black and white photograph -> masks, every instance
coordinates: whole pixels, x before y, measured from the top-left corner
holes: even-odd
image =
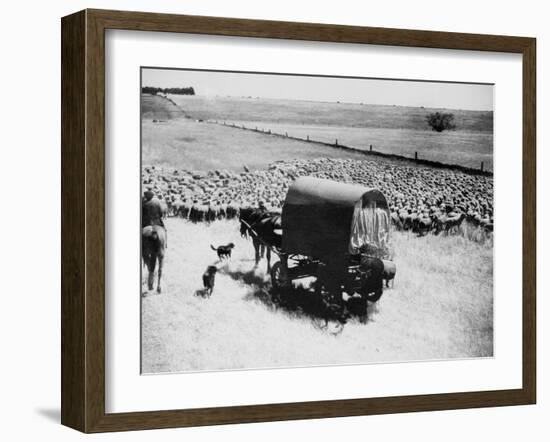
[[[142,67],[140,88],[141,122],[141,258],[141,336],[141,374],[151,374],[464,359],[494,357],[493,290],[493,140],[494,84],[273,73],[200,70],[182,68]]]

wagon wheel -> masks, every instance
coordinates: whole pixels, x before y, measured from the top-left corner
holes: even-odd
[[[271,270],[271,276],[272,284],[273,288],[277,289],[287,287],[289,284],[288,274],[287,270],[279,260],[273,266]]]
[[[365,295],[365,299],[370,302],[377,302],[381,297],[383,293],[383,288],[378,288],[373,294],[369,294]]]
[[[344,329],[345,324],[339,321],[329,321],[323,318],[313,318],[312,322],[314,327],[322,331],[332,335],[336,336],[342,333]]]

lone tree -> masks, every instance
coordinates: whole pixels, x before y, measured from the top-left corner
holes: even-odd
[[[426,120],[429,125],[434,131],[441,132],[445,130],[450,130],[455,129],[456,125],[454,123],[454,114],[450,113],[444,113],[436,112],[430,114],[426,116]]]

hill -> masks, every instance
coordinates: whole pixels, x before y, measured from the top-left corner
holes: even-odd
[[[493,156],[492,112],[457,111],[457,126],[484,129],[480,131],[458,130],[440,133],[416,126],[426,125],[423,114],[431,109],[328,103],[315,103],[302,101],[231,98],[212,98],[172,95],[167,98],[142,94],[142,163],[148,165],[205,170],[220,168],[238,171],[245,165],[250,168],[262,168],[275,160],[306,159],[322,157],[366,159],[361,154],[327,146],[223,126],[224,120],[249,128],[257,128],[293,137],[331,143],[335,142],[362,150],[369,150],[371,144],[375,151],[412,158],[418,153],[419,158],[450,164],[455,164],[477,169],[483,161],[485,170],[492,170]]]
[[[177,118],[185,117],[185,112],[177,105],[164,97],[150,94],[141,94],[141,111],[142,119],[147,120],[169,120]]]
[[[194,118],[207,120],[212,119],[234,121],[256,121],[278,123],[289,123],[297,125],[312,125],[341,126],[357,128],[373,128],[430,130],[425,118],[429,113],[441,111],[454,113],[457,131],[493,132],[493,111],[478,111],[397,106],[377,105],[349,103],[319,102],[257,98],[188,96],[168,95],[173,100]]]

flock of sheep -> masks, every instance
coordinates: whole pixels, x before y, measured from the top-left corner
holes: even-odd
[[[150,189],[164,202],[168,214],[183,217],[196,222],[237,217],[241,208],[262,205],[271,210],[280,210],[290,184],[299,176],[313,176],[343,182],[354,183],[381,190],[387,198],[394,226],[399,229],[410,230],[420,233],[451,231],[466,221],[488,232],[493,231],[493,178],[489,176],[468,174],[450,169],[441,169],[378,161],[319,158],[321,159],[282,161],[273,163],[265,170],[249,171],[246,167],[239,173],[222,170],[217,170],[201,173],[184,170],[169,170],[151,166],[142,168],[142,181],[144,189]]]

